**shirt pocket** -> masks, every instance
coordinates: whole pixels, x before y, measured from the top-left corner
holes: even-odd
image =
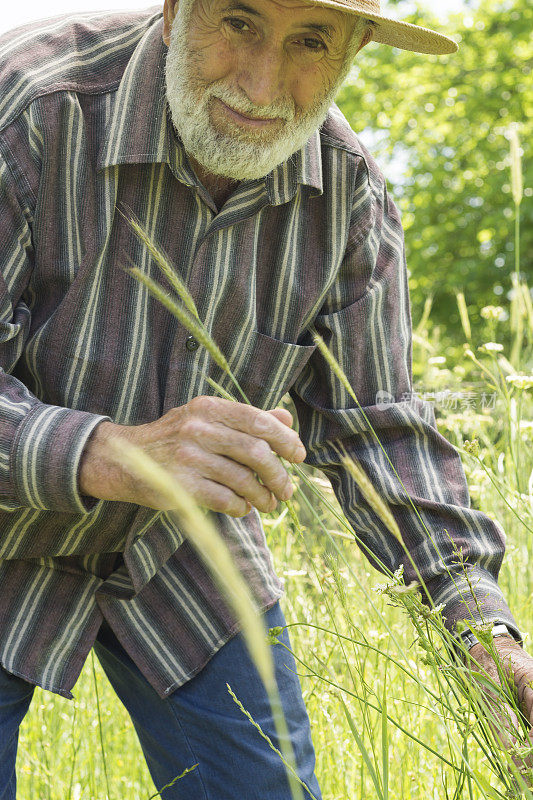
[[[294,383],[316,349],[316,345],[300,345],[281,341],[254,330],[245,345],[245,352],[240,360],[240,366],[233,372],[243,390],[253,406],[265,409],[275,408],[282,397]]]

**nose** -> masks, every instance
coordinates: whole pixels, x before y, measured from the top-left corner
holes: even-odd
[[[254,48],[247,49],[241,60],[238,85],[252,103],[258,106],[267,106],[279,100],[283,95],[283,55],[275,45],[270,45],[264,42],[256,44]]]

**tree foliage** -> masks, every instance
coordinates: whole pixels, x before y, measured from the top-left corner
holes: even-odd
[[[517,123],[523,154],[525,196],[521,205],[521,272],[530,282],[533,257],[533,211],[531,199],[531,136],[533,127],[531,77],[533,67],[532,34],[533,8],[528,0],[481,0],[478,8],[451,15],[445,29],[460,44],[458,53],[445,56],[423,55],[371,43],[361,51],[337,101],[352,126],[380,164],[403,216],[414,322],[420,317],[427,294],[435,296],[431,317],[452,339],[459,320],[454,292],[463,290],[476,324],[476,313],[483,305],[496,304],[510,288],[510,274],[514,268],[514,205],[511,190],[509,144],[505,134],[511,124]],[[396,12],[396,17],[440,31],[444,27],[427,8],[420,6],[408,16]]]

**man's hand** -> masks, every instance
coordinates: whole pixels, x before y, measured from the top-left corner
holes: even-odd
[[[493,640],[502,671],[516,688],[520,709],[529,723],[529,743],[533,745],[533,658],[513,639],[508,636],[498,636]],[[503,746],[511,755],[514,763],[522,773],[533,767],[533,759],[531,755],[523,757],[517,754],[516,745],[519,740],[521,728],[515,713],[510,706],[495,699],[486,687],[482,687],[482,691],[490,704],[503,729],[508,732],[508,736],[503,735],[501,731],[496,732]],[[497,667],[492,657],[481,644],[476,644],[469,651],[468,665],[473,672],[474,681],[478,672],[490,677],[496,684],[501,685]],[[524,775],[527,784],[531,783]]]
[[[201,506],[236,517],[248,514],[252,506],[263,512],[273,511],[279,500],[288,500],[294,491],[291,479],[276,454],[292,462],[301,463],[307,455],[297,433],[292,430],[292,415],[285,408],[265,411],[249,405],[211,396],[199,396],[182,406],[171,409],[159,420],[139,426],[123,426],[104,421],[96,427],[84,450],[80,467],[79,486],[82,494],[94,497],[135,503],[160,510],[169,510],[167,505],[147,486],[115,463],[115,457],[105,450],[108,437],[122,437],[137,445],[174,476]]]

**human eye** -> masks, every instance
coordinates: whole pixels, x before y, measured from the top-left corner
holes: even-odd
[[[227,17],[222,21],[231,27],[234,31],[241,32],[247,32],[244,30],[250,28],[249,24],[244,20],[240,18],[234,17]]]
[[[311,36],[302,36],[297,37],[294,41],[296,48],[295,52],[301,57],[311,58],[309,57],[317,58],[322,56],[329,51],[325,43],[320,38]]]
[[[306,48],[316,52],[319,52],[327,49],[325,44],[319,39],[310,37],[306,37],[303,41]]]

